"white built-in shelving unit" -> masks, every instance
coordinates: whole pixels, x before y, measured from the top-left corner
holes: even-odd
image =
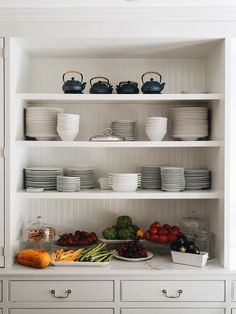
[[[6,114],[9,125],[7,132],[9,143],[7,150],[9,183],[8,200],[9,211],[7,217],[9,242],[7,246],[7,262],[12,265],[15,251],[22,232],[23,223],[41,214],[46,221],[55,225],[59,231],[67,231],[81,228],[96,231],[99,235],[107,225],[112,225],[119,214],[127,214],[133,217],[134,222],[145,229],[153,220],[159,220],[163,223],[179,224],[181,217],[190,215],[193,210],[197,211],[198,215],[209,219],[211,231],[216,232],[216,261],[223,266],[227,266],[227,249],[225,245],[228,234],[223,224],[228,214],[225,204],[225,193],[224,180],[226,173],[224,153],[227,142],[225,138],[225,119],[227,112],[224,83],[226,46],[224,40],[159,40],[131,39],[130,41],[119,39],[116,44],[112,39],[104,38],[102,47],[99,40],[87,40],[79,45],[76,41],[67,39],[53,41],[43,39],[11,38],[8,43],[10,84],[9,89],[10,96]],[[175,193],[151,190],[141,190],[130,193],[95,190],[83,190],[77,193],[61,193],[54,191],[39,193],[28,193],[24,191],[23,170],[25,166],[59,166],[63,167],[94,166],[98,177],[104,176],[111,172],[139,172],[141,166],[151,164],[178,166],[189,168],[209,168],[212,172],[212,189],[204,191],[186,191]],[[160,142],[148,141],[144,131],[144,122],[147,116],[166,116],[170,118],[171,107],[190,105],[208,106],[210,113],[210,134],[208,140],[187,142],[174,140],[171,136],[171,122],[165,140]],[[140,76],[150,69],[161,73],[166,86],[163,95],[116,95],[92,95],[88,93],[89,88],[88,83],[84,95],[64,95],[61,90],[62,83],[61,76],[68,69],[81,70],[87,82],[91,77],[99,75],[108,76],[113,87],[121,81],[130,80],[137,81],[141,87]],[[24,107],[37,105],[63,108],[65,112],[80,114],[80,133],[74,142],[54,141],[35,141],[26,139],[24,132]],[[137,141],[113,143],[88,141],[92,135],[101,133],[115,119],[131,119],[137,121]],[[190,92],[185,94],[180,91]]]

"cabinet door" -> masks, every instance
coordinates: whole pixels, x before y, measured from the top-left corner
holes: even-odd
[[[121,310],[121,314],[174,314],[172,313],[177,314],[223,314],[225,313],[224,309],[204,309],[202,308],[198,309],[186,308],[188,309],[178,308],[167,309],[155,308],[156,309],[152,308],[152,309],[143,308],[141,309],[123,309]]]
[[[4,59],[3,54],[4,42],[3,38],[0,38],[0,267],[4,267],[4,213],[4,161],[4,147],[5,143],[4,138],[4,101],[5,97],[4,92]]]
[[[64,313],[69,314],[113,314],[113,309],[98,309],[94,308],[96,309],[11,309],[9,310],[9,314],[66,314]],[[208,313],[206,314],[210,314],[212,313]]]

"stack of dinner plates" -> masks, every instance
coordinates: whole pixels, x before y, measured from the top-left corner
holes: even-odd
[[[57,190],[61,192],[76,192],[80,190],[80,177],[74,177],[62,176],[58,176],[57,179]]]
[[[110,173],[109,176],[109,183],[113,190],[113,191],[120,192],[132,192],[137,190],[138,186],[140,186],[140,182],[141,178],[140,177],[140,173]]]
[[[80,179],[80,188],[83,189],[95,188],[96,184],[96,182],[95,169],[91,168],[68,168],[66,172],[68,176],[73,177],[79,177]]]
[[[141,169],[141,187],[145,189],[160,189],[161,187],[161,177],[160,166],[143,166]]]
[[[30,167],[24,169],[25,171],[25,187],[28,188],[32,187],[33,188],[42,188],[45,190],[56,190],[57,188],[57,176],[59,176],[63,175],[63,168],[40,167]]]
[[[165,191],[173,192],[177,192],[182,191],[185,189],[185,183],[184,168],[170,167],[161,167],[161,175],[162,185],[161,189]]]
[[[205,169],[185,169],[185,181],[186,189],[191,190],[206,189],[210,188],[210,171]]]
[[[111,127],[113,132],[113,134],[123,136],[126,140],[127,141],[134,141],[135,139],[135,127],[136,121],[126,120],[116,120],[111,123]]]
[[[57,116],[58,114],[63,112],[63,109],[59,108],[43,107],[30,107],[26,108],[26,115],[25,119],[26,125],[26,136],[34,138],[37,140],[53,140],[57,138],[58,137],[57,128]]]
[[[180,107],[178,108],[172,108],[172,136],[179,139],[189,141],[193,140],[197,140],[208,136],[208,107]]]

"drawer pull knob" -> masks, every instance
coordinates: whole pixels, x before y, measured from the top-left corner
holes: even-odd
[[[161,291],[163,292],[163,294],[168,298],[179,298],[183,292],[183,290],[181,289],[178,290],[176,296],[172,295],[168,295],[168,291],[165,289]]]
[[[57,291],[53,290],[50,291],[53,296],[59,299],[63,299],[68,298],[69,294],[70,294],[73,292],[69,289],[65,291],[65,295],[63,296],[58,296],[57,297],[56,292]]]

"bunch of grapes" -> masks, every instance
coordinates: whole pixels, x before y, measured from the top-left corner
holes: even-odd
[[[118,254],[123,257],[130,258],[141,258],[146,257],[148,256],[147,249],[142,246],[142,244],[140,244],[138,240],[134,240],[136,241],[132,241],[125,243],[124,243],[120,246],[118,250]]]

